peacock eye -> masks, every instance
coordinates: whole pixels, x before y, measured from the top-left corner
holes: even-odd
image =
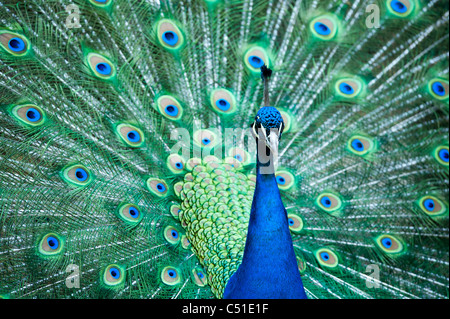
[[[323,40],[330,40],[334,38],[336,36],[337,32],[337,23],[333,17],[329,16],[322,16],[315,18],[310,24],[310,29],[315,37],[320,39]]]
[[[279,111],[282,117],[284,123],[282,133],[288,133],[291,129],[293,123],[292,118],[292,116],[287,112],[283,110],[279,109]]]
[[[375,146],[374,142],[371,138],[358,135],[351,137],[349,141],[347,146],[348,150],[354,154],[361,156],[364,156],[374,151],[375,150]]]
[[[208,282],[204,271],[201,269],[197,267],[192,270],[192,274],[193,280],[196,285],[200,287],[202,287],[206,286]]]
[[[236,113],[237,109],[236,101],[234,95],[229,91],[225,89],[217,89],[211,92],[210,98],[210,102],[213,110],[220,114],[226,115]]]
[[[194,142],[195,144],[202,147],[213,147],[217,145],[220,141],[218,136],[214,133],[212,131],[208,130],[204,129],[206,130],[199,130],[194,133],[194,138],[193,136]]]
[[[294,175],[289,172],[285,170],[281,170],[276,172],[275,176],[279,189],[285,191],[289,190],[293,187],[295,183],[295,179]]]
[[[24,56],[30,52],[31,47],[30,43],[28,39],[22,35],[12,32],[4,30],[0,30],[0,47],[10,54],[14,56],[19,57]]]
[[[233,158],[237,161],[242,165],[247,165],[251,164],[251,159],[252,159],[249,153],[243,149],[238,147],[234,147],[236,148],[231,148],[228,152],[228,156]]]
[[[413,11],[415,6],[414,1],[406,0],[388,0],[387,2],[387,6],[389,11],[396,16],[401,17],[406,17]]]
[[[96,6],[100,7],[104,7],[109,6],[112,2],[114,0],[89,0],[90,2]]]
[[[119,285],[123,283],[125,279],[125,269],[122,267],[116,264],[112,264],[108,266],[107,266],[103,274],[103,280],[104,284],[110,287],[118,286]]]
[[[432,217],[442,216],[443,215],[448,212],[447,207],[441,200],[433,196],[425,196],[421,198],[420,198],[418,203],[420,208],[421,208],[424,213]]]
[[[317,198],[316,202],[319,207],[320,208],[326,212],[331,214],[336,213],[342,208],[342,200],[337,196],[333,194],[329,193],[323,193]]]
[[[297,256],[297,262],[298,268],[300,272],[300,274],[301,274],[305,273],[306,269],[306,264],[303,259]]]
[[[158,112],[168,119],[171,120],[175,121],[181,119],[181,118],[183,114],[183,109],[180,104],[178,100],[176,98],[169,95],[163,95],[159,97],[158,97],[156,101],[157,108]]]
[[[122,141],[128,146],[137,148],[138,147],[142,147],[144,144],[144,135],[142,131],[137,127],[130,124],[121,123],[123,124],[118,124],[115,129],[117,134]]]
[[[136,206],[132,204],[127,203],[120,206],[118,211],[119,213],[119,217],[124,221],[128,223],[133,225],[137,224],[142,220],[143,216],[140,211],[140,209]]]
[[[345,79],[341,79],[336,82],[336,90],[337,94],[343,97],[348,98],[352,98],[356,97],[361,94],[363,86],[362,82],[358,79],[344,78]]]
[[[161,278],[164,283],[171,286],[179,284],[181,282],[181,278],[179,270],[174,267],[168,266],[163,269],[161,273]]]
[[[400,240],[391,235],[383,234],[374,239],[378,247],[384,252],[388,254],[396,254],[400,253],[404,250],[404,246]]]
[[[171,226],[167,226],[164,231],[164,236],[167,241],[172,244],[177,244],[180,242],[181,238],[181,237],[178,230],[175,227]]]
[[[189,239],[188,241],[187,236],[183,235],[182,234],[181,241],[182,247],[187,250],[188,249],[189,249],[191,245]]]
[[[81,165],[72,165],[62,170],[62,172],[61,177],[68,183],[75,186],[82,187],[86,186],[92,182],[94,178],[94,177],[89,170],[85,167]]]
[[[105,57],[101,55],[94,53],[89,53],[86,58],[87,62],[88,65],[94,75],[99,78],[105,80],[109,80],[113,78],[116,74],[116,70],[112,63]]]
[[[304,224],[302,218],[299,216],[295,214],[289,214],[288,217],[288,224],[291,231],[295,233],[300,233],[303,229]]]
[[[326,268],[331,268],[329,269],[335,268],[337,267],[339,263],[339,259],[337,255],[331,250],[327,248],[323,248],[321,249],[320,249],[315,252],[315,256],[320,265]]]
[[[64,243],[62,237],[57,234],[53,233],[48,233],[50,234],[47,234],[40,240],[39,245],[39,253],[44,256],[51,256],[59,254],[62,251]]]
[[[430,94],[435,98],[439,100],[445,100],[449,98],[449,83],[447,80],[439,79],[434,79],[429,82],[428,87]]]
[[[159,197],[165,197],[168,193],[168,187],[165,181],[155,178],[149,178],[147,181],[147,186],[150,191],[155,195]]]
[[[447,166],[449,166],[449,147],[447,146],[440,146],[435,149],[434,154],[435,159],[442,165]]]
[[[157,31],[159,43],[165,48],[169,50],[176,50],[181,48],[184,44],[184,37],[180,29],[174,21],[167,19],[163,19],[158,22],[157,27]]]
[[[176,154],[170,154],[167,159],[166,164],[170,171],[174,173],[175,174],[181,174],[184,172],[185,166],[185,160],[180,155]]]
[[[244,61],[245,65],[249,71],[250,71],[254,74],[260,74],[261,70],[260,69],[264,64],[268,67],[270,68],[270,61],[269,56],[265,49],[259,46],[254,46],[247,50],[244,56]]]
[[[170,211],[173,217],[177,220],[179,219],[179,214],[181,210],[179,205],[173,205],[170,207]]]
[[[28,104],[26,105],[20,105],[13,107],[11,111],[12,115],[16,118],[21,122],[30,126],[39,126],[45,123],[46,118],[45,114],[41,108],[35,105]]]

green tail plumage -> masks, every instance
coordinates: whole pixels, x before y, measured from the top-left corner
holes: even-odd
[[[265,96],[259,69],[264,63],[273,70],[270,85],[271,102],[283,115],[284,125],[276,177],[287,213],[299,269],[308,298],[449,298],[449,203],[448,199],[449,147],[448,2],[443,0],[314,1],[190,0],[182,1],[68,0],[0,1],[0,298],[222,298],[226,283],[241,264],[255,185],[255,150],[249,128]]]

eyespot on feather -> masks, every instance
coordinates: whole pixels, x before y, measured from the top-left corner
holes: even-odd
[[[35,105],[31,104],[25,104],[21,105],[13,106],[10,112],[17,119],[22,123],[27,124],[25,125],[36,127],[41,125],[45,123],[46,119],[46,115],[43,110],[39,107]]]
[[[303,259],[297,256],[296,258],[297,260],[298,268],[300,272],[300,274],[304,274],[306,271],[307,266]]]
[[[335,37],[338,31],[338,25],[337,21],[334,17],[327,15],[324,15],[317,17],[311,21],[310,26],[310,30],[315,38],[326,41],[331,40]]]
[[[292,232],[296,233],[300,233],[303,229],[304,225],[303,221],[301,217],[295,214],[289,214],[288,217],[288,222],[289,228]]]
[[[284,191],[290,190],[295,184],[295,179],[294,175],[289,172],[285,170],[281,170],[276,172],[275,176],[278,186],[278,188]]]
[[[258,75],[262,72],[260,68],[265,64],[269,69],[271,66],[271,62],[268,54],[266,50],[263,48],[259,46],[254,46],[249,49],[248,49],[244,55],[244,63],[248,70],[253,73],[253,74]]]
[[[180,155],[176,154],[170,154],[167,159],[166,164],[170,171],[175,174],[183,174],[185,170],[185,161]]]
[[[360,95],[362,91],[363,87],[363,83],[359,80],[355,78],[344,78],[337,81],[336,80],[335,89],[337,94],[342,97],[349,98],[354,98]]]
[[[127,146],[135,148],[141,147],[144,145],[145,139],[144,135],[141,129],[133,125],[125,123],[117,124],[115,129],[117,134],[121,140],[123,142],[127,145]]]
[[[185,43],[185,39],[183,34],[181,30],[173,20],[166,19],[162,19],[156,24],[157,36],[158,42],[166,49],[170,51],[174,51],[178,50],[183,47]]]
[[[389,12],[395,16],[404,18],[407,17],[414,11],[415,7],[415,1],[413,0],[387,0],[386,4]]]
[[[89,53],[86,57],[86,62],[94,76],[100,79],[105,80],[112,80],[116,75],[116,68],[109,59],[99,54],[93,53]]]
[[[428,84],[428,92],[436,99],[441,101],[448,100],[449,98],[449,84],[448,80],[441,79],[435,78],[437,79],[432,79]]]
[[[93,174],[85,166],[78,164],[74,165],[68,166],[61,171],[61,175],[62,179],[66,181],[69,185],[80,187],[84,187],[90,184],[94,179]]]
[[[359,135],[353,135],[349,140],[347,144],[347,148],[350,152],[359,156],[364,156],[375,151],[375,144],[373,140],[371,138]]]
[[[234,114],[237,110],[237,105],[235,97],[229,90],[223,89],[216,89],[211,92],[210,98],[211,108],[219,114],[226,115]]]
[[[443,166],[448,167],[449,165],[449,146],[439,146],[434,150],[433,155],[434,157],[438,162],[440,164]]]
[[[164,238],[165,238],[167,242],[174,245],[180,243],[182,234],[181,236],[180,232],[174,227],[172,226],[167,226],[164,230]]]
[[[385,253],[391,255],[393,255],[398,254],[403,252],[405,247],[404,246],[402,242],[397,238],[391,235],[385,234],[384,234],[375,238],[375,242],[380,249]]]
[[[163,180],[156,178],[149,178],[147,181],[147,188],[155,195],[159,197],[164,197],[168,195],[168,187],[167,183]]]
[[[342,201],[337,195],[330,193],[321,193],[316,200],[316,204],[319,208],[328,213],[335,215],[339,212],[343,205]]]
[[[60,254],[64,247],[64,241],[63,237],[55,233],[49,233],[42,237],[42,238],[39,242],[38,247],[38,251],[41,255],[45,257],[50,256],[54,256]]]
[[[31,45],[28,39],[23,35],[13,32],[6,30],[0,30],[0,48],[6,52],[16,57],[22,57],[26,55],[31,52]]]
[[[171,213],[174,219],[179,220],[179,214],[181,210],[180,206],[178,205],[171,205],[170,209],[170,213]]]
[[[431,217],[439,217],[444,215],[448,215],[448,208],[446,204],[435,196],[428,195],[423,197],[419,199],[418,204],[422,211],[426,214]]]
[[[89,0],[89,2],[95,6],[102,8],[108,7],[108,6],[112,5],[113,1],[114,0]]]
[[[103,282],[106,286],[111,287],[116,287],[124,283],[125,279],[125,269],[119,265],[115,264],[110,264],[112,265],[107,266],[104,271],[103,274]]]
[[[195,144],[201,147],[214,147],[220,142],[219,138],[216,134],[209,130],[203,129],[205,130],[197,130],[194,134],[193,139]]]
[[[315,252],[315,256],[320,265],[326,268],[330,269],[337,268],[339,264],[339,259],[337,255],[331,250],[327,248],[321,248]]]
[[[190,241],[188,239],[186,235],[182,235],[181,238],[181,240],[182,248],[187,250],[188,249],[191,247]]]
[[[207,277],[205,273],[201,268],[197,267],[192,270],[192,277],[193,281],[197,286],[201,287],[205,287],[208,283]]]
[[[251,164],[251,161],[252,159],[249,153],[243,149],[238,147],[233,147],[235,148],[231,148],[228,152],[228,156],[237,160],[241,165],[245,166]]]
[[[156,103],[157,111],[166,118],[173,121],[176,121],[181,119],[183,115],[183,109],[180,103],[175,97],[168,95],[161,95],[163,96],[159,96],[156,100]]]
[[[177,268],[169,266],[167,266],[162,270],[161,275],[161,280],[167,285],[171,286],[178,285],[181,281],[181,276],[180,272]]]
[[[132,204],[127,203],[122,205],[121,205],[118,210],[119,216],[122,220],[130,224],[134,224],[135,225],[139,223],[142,219],[143,215],[140,210],[137,206]]]

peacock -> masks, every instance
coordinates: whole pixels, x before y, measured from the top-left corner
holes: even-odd
[[[449,2],[441,0],[0,0],[0,297],[6,299],[211,299],[215,298],[348,299],[449,299]]]

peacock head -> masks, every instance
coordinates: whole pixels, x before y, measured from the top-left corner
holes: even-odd
[[[278,154],[278,145],[281,138],[282,133],[284,129],[284,124],[283,119],[279,111],[274,107],[269,106],[265,106],[260,109],[255,117],[255,121],[252,125],[252,132],[258,143],[264,143],[267,148],[269,148],[272,154]]]

